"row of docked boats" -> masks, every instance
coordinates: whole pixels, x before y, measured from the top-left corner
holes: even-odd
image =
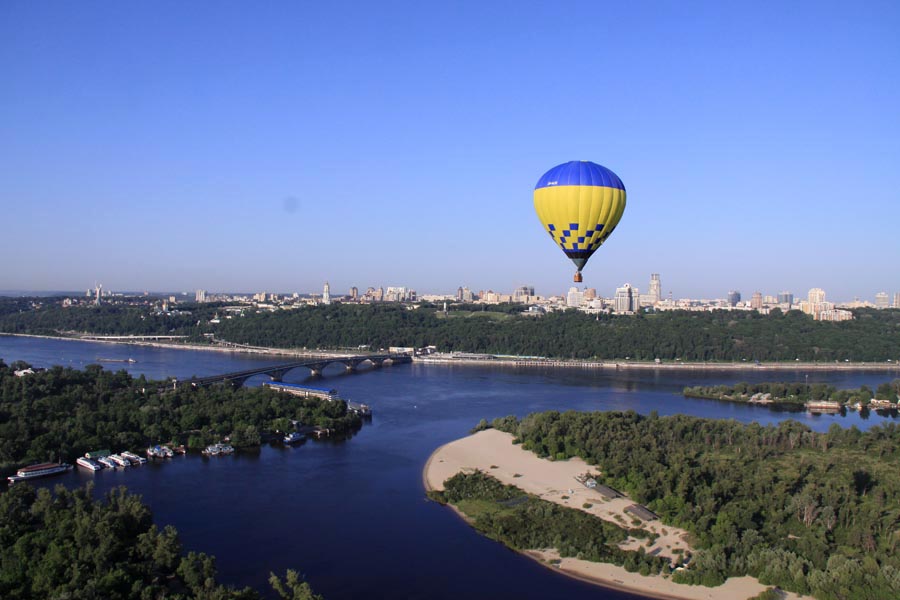
[[[129,451],[113,454],[106,450],[88,452],[82,457],[75,460],[78,466],[91,471],[98,471],[104,468],[108,468],[113,469],[119,467],[123,468],[145,464],[148,460]]]

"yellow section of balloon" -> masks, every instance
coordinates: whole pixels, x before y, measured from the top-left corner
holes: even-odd
[[[580,269],[595,250],[601,246],[613,231],[623,215],[626,203],[626,190],[604,186],[562,185],[538,188],[534,192],[534,204],[537,214],[545,229],[572,260],[582,259],[575,263]]]

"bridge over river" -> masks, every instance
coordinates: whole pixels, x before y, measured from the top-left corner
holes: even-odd
[[[412,362],[411,356],[407,354],[381,354],[377,355],[362,355],[356,356],[317,358],[276,365],[265,366],[241,371],[203,377],[197,377],[185,380],[175,380],[173,385],[207,386],[218,383],[229,383],[235,387],[241,387],[249,378],[260,375],[266,375],[273,381],[281,381],[286,373],[297,368],[305,368],[310,370],[310,375],[314,377],[322,376],[324,369],[330,365],[337,363],[345,366],[347,372],[355,372],[360,365],[369,364],[376,369],[385,366]]]

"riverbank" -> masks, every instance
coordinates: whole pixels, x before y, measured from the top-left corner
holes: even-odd
[[[900,373],[900,362],[873,363],[845,362],[824,363],[796,362],[761,363],[745,362],[634,361],[627,359],[596,360],[543,358],[485,354],[475,358],[468,352],[464,357],[453,353],[439,353],[413,357],[414,363],[426,365],[461,365],[482,366],[489,365],[531,368],[563,367],[581,369],[675,371],[743,371],[748,372],[771,371],[855,371]],[[313,349],[290,349],[273,347],[247,346],[226,342],[215,345],[180,342],[143,341],[140,335],[128,340],[126,336],[111,336],[119,339],[105,339],[101,336],[86,334],[82,336],[56,336],[0,332],[0,336],[36,338],[126,345],[170,349],[197,350],[210,352],[317,358],[342,357],[366,352]]]
[[[226,353],[281,356],[322,358],[347,356],[349,352],[343,352],[316,350],[297,350],[268,347],[245,346],[228,344],[216,345],[200,344],[188,342],[162,342],[141,340],[139,335],[132,339],[104,339],[98,336],[75,337],[71,336],[56,336],[0,332],[0,336],[19,337],[108,344],[119,345],[126,345],[166,349],[200,351]],[[121,338],[127,336],[115,336]]]
[[[450,354],[435,354],[416,358],[415,362],[423,364],[495,365],[521,367],[566,367],[582,369],[631,370],[720,371],[849,371],[900,372],[900,363],[824,363],[794,362],[772,363],[740,362],[712,362],[662,361],[658,363],[654,361],[634,361],[625,359],[605,360],[558,359],[486,355],[482,358],[461,357]]]
[[[422,477],[426,490],[443,490],[445,481],[459,472],[480,470],[509,485],[513,485],[544,500],[584,511],[597,517],[620,525],[631,522],[632,517],[624,512],[624,508],[634,503],[626,498],[607,500],[598,492],[583,486],[575,480],[576,475],[597,470],[578,458],[561,461],[548,461],[512,443],[513,435],[489,429],[443,445],[432,453],[425,465]],[[614,565],[561,557],[552,549],[537,549],[521,553],[562,574],[605,587],[617,589],[650,597],[683,600],[727,600],[751,598],[767,588],[752,577],[731,578],[716,588],[679,584],[661,576],[643,576]],[[690,550],[688,531],[654,522],[644,522],[641,526],[659,536],[646,551],[655,555],[674,558]],[[798,595],[788,595],[789,598],[800,599]],[[622,548],[633,549],[628,543]]]

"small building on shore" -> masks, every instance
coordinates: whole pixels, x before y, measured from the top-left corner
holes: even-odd
[[[637,504],[632,504],[624,509],[625,512],[645,521],[651,521],[660,519],[657,515],[645,507]]]

